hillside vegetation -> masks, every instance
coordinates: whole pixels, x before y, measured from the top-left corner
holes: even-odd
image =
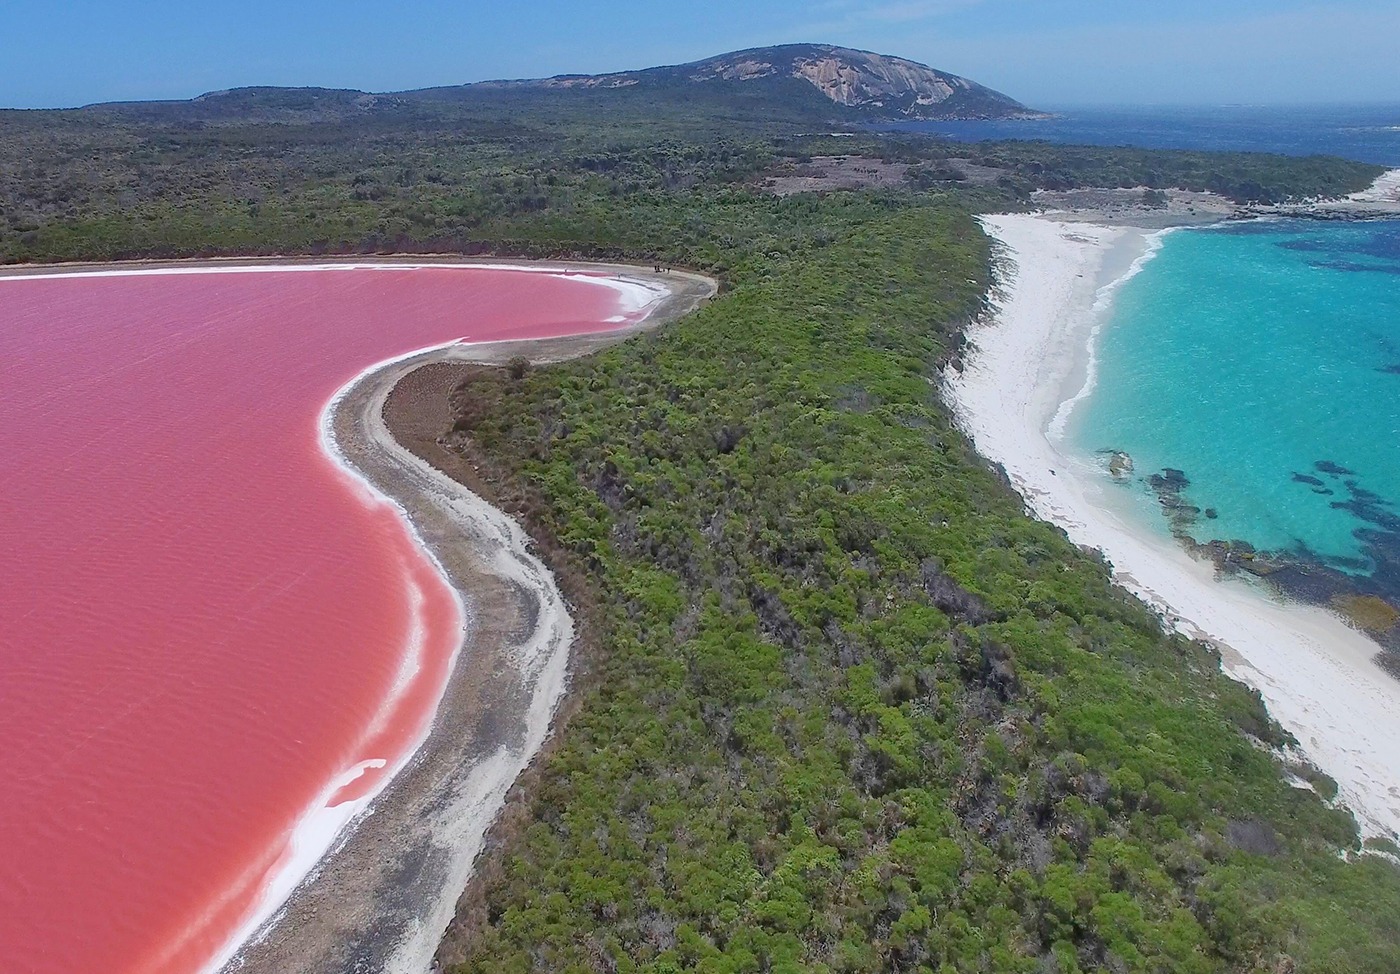
[[[1362,857],[1350,817],[1289,783],[1273,749],[1287,741],[1252,692],[1222,676],[1212,650],[1163,632],[1148,610],[1111,585],[1105,565],[1023,514],[1018,500],[951,426],[934,384],[987,288],[987,240],[953,197],[846,194],[697,204],[688,217],[725,236],[730,291],[691,320],[591,359],[515,378],[481,374],[459,391],[456,443],[497,477],[499,497],[565,550],[561,572],[591,589],[597,640],[585,702],[542,772],[526,814],[495,857],[443,955],[454,972],[547,971],[1392,971],[1400,968],[1400,873],[1386,860]],[[668,213],[637,204],[593,225],[601,240],[665,232]]]
[[[612,254],[614,245],[589,231],[590,216],[642,202],[662,219],[684,218],[697,194],[736,193],[759,201],[763,173],[777,165],[832,154],[867,155],[907,167],[907,188],[959,189],[961,177],[947,162],[956,158],[1001,174],[992,187],[969,190],[989,209],[1022,206],[1033,190],[1086,186],[1144,186],[1212,190],[1242,202],[1344,194],[1369,186],[1381,168],[1338,159],[1070,147],[1016,142],[957,145],[918,138],[802,136],[796,122],[720,119],[709,113],[648,115],[647,110],[572,114],[566,123],[529,101],[528,106],[498,117],[444,115],[267,122],[258,112],[222,122],[135,119],[122,112],[0,114],[0,263],[289,253],[360,254],[410,251],[539,253],[540,238],[518,228],[544,218],[580,229],[565,253]],[[654,234],[637,243],[661,251],[673,249],[668,235]]]

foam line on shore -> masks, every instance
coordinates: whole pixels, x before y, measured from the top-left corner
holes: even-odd
[[[1080,404],[1090,397],[1098,385],[1099,365],[1099,337],[1114,299],[1125,284],[1140,273],[1161,250],[1166,235],[1179,228],[1174,227],[1157,231],[1145,237],[1145,250],[1133,259],[1126,273],[1102,285],[1096,290],[1093,304],[1088,316],[1090,322],[1085,359],[1085,380],[1080,389],[1062,403],[1049,422],[1046,433],[1055,443],[1063,440],[1069,419]]]
[[[1337,782],[1340,796],[1368,838],[1400,835],[1400,685],[1373,661],[1379,646],[1323,609],[1282,601],[1240,580],[1214,578],[1214,566],[1194,559],[1172,540],[1116,509],[1104,471],[1090,461],[1061,452],[1049,433],[1052,420],[1063,407],[1071,375],[1084,366],[1109,301],[1095,308],[1101,296],[1112,296],[1114,280],[1102,281],[1109,256],[1138,251],[1137,267],[1152,245],[1147,231],[1085,223],[1063,223],[1027,214],[983,218],[985,229],[1002,243],[1015,268],[1002,282],[1003,298],[992,319],[969,333],[975,348],[962,372],[945,374],[945,391],[959,423],[982,455],[1001,464],[1032,512],[1064,529],[1073,542],[1102,550],[1119,582],[1150,604],[1178,631],[1220,645],[1226,673],[1259,689],[1273,717],[1297,738],[1305,755]]]

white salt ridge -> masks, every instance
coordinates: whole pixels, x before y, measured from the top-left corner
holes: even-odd
[[[269,879],[261,886],[256,907],[222,949],[202,968],[203,974],[214,974],[224,968],[248,942],[267,932],[299,885],[315,874],[316,867],[347,836],[347,827],[371,806],[373,802],[412,759],[431,729],[432,719],[430,714],[413,746],[397,756],[391,768],[387,758],[364,758],[333,777],[290,830],[286,850]],[[452,587],[444,568],[419,534],[407,510],[379,490],[353,467],[335,440],[333,422],[337,407],[356,385],[383,369],[443,345],[410,351],[370,366],[339,389],[320,414],[319,437],[321,450],[341,472],[348,486],[366,503],[395,508],[418,550],[430,561],[457,603],[459,635],[448,672],[451,677],[471,616],[462,594]],[[369,728],[362,734],[362,742],[382,726],[421,665],[427,634],[421,618],[424,596],[417,586],[406,578],[415,621],[405,640],[405,650],[393,686]],[[331,799],[342,789],[372,769],[384,771],[373,790],[359,798],[331,806]],[[145,271],[97,272],[94,276],[114,276]],[[217,268],[219,273],[248,271],[252,268]],[[302,269],[302,265],[288,265],[271,270]],[[447,687],[444,683],[433,711]],[[194,272],[183,268],[178,273]]]
[[[544,263],[533,265],[484,262],[426,262],[422,263],[367,261],[359,262],[264,264],[201,264],[186,266],[113,268],[41,271],[31,274],[0,276],[0,280],[68,280],[82,278],[103,278],[309,272],[456,269],[495,270],[539,274],[606,287],[616,292],[621,315],[606,319],[610,322],[627,321],[628,317],[649,307],[669,293],[663,286],[619,273],[606,276],[596,272],[581,272],[566,266]]]
[[[1106,307],[1098,281],[1106,256],[1113,247],[1132,247],[1144,256],[1151,243],[1145,231],[1054,221],[1025,214],[983,218],[984,227],[1008,249],[1017,269],[1002,283],[1006,291],[994,318],[969,334],[976,347],[963,372],[945,375],[945,389],[960,424],[983,456],[1000,463],[1035,515],[1061,526],[1075,543],[1102,549],[1120,583],[1152,605],[1177,631],[1220,645],[1226,672],[1259,690],[1272,716],[1297,738],[1305,755],[1338,783],[1340,800],[1352,811],[1364,836],[1395,838],[1400,826],[1400,685],[1372,660],[1379,646],[1323,609],[1283,601],[1235,578],[1218,581],[1210,564],[1195,560],[1176,543],[1117,513],[1106,490],[1114,489],[1101,468],[1061,453],[1048,434],[1076,365],[1083,362]]]

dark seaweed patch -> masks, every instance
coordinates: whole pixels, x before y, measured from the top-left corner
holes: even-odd
[[[1387,262],[1400,262],[1400,239],[1392,232],[1377,231],[1368,233],[1353,233],[1341,238],[1329,236],[1325,239],[1307,236],[1281,241],[1277,244],[1281,249],[1306,253],[1328,253],[1338,255],[1355,255]],[[1379,269],[1376,264],[1362,264],[1363,269]]]
[[[1395,275],[1400,275],[1400,266],[1396,265],[1379,264],[1340,260],[1329,260],[1327,261],[1309,261],[1310,267],[1348,272],[1371,272]]]
[[[1400,518],[1391,501],[1361,486],[1354,472],[1330,460],[1316,461],[1317,472],[1339,479],[1348,497],[1330,503],[1333,509],[1350,512],[1361,524],[1352,532],[1361,545],[1362,557],[1325,556],[1296,539],[1289,548],[1262,552],[1246,541],[1214,539],[1203,543],[1192,537],[1201,509],[1191,504],[1184,494],[1191,482],[1183,471],[1171,467],[1146,478],[1171,526],[1172,534],[1190,551],[1212,560],[1223,574],[1247,573],[1259,577],[1290,598],[1312,604],[1343,607],[1348,614],[1368,611],[1355,609],[1357,601],[1378,601],[1400,612]],[[1387,651],[1387,670],[1400,676],[1400,623],[1379,632],[1359,614],[1359,622]],[[1336,493],[1316,476],[1294,472],[1293,481],[1311,487],[1313,493],[1331,495]],[[1217,511],[1207,508],[1205,518],[1212,519]],[[1372,609],[1368,618],[1377,618]]]

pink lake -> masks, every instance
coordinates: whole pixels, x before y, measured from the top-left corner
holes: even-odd
[[[377,361],[443,342],[547,337],[624,327],[646,313],[637,294],[594,277],[503,269],[397,266],[0,279],[0,739],[9,765],[0,816],[0,971],[187,974],[204,968],[254,916],[272,877],[288,863],[290,830],[310,809],[370,792],[425,733],[462,633],[460,605],[393,506],[374,502],[320,449],[320,414],[338,388]],[[406,654],[417,652],[422,663],[408,681],[401,679]],[[335,783],[362,770],[349,791],[335,792]]]

